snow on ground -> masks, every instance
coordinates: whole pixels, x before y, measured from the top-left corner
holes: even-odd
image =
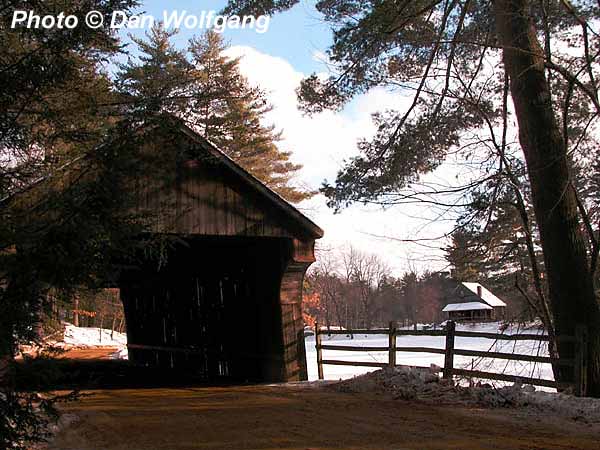
[[[128,358],[128,350],[126,346],[120,347],[117,351],[112,354],[111,355],[111,359],[122,359],[127,360]]]
[[[127,343],[126,335],[115,331],[111,333],[111,330],[98,328],[76,327],[71,324],[66,324],[64,334],[64,344],[68,346],[83,347],[92,347],[103,346],[125,348]]]
[[[386,368],[332,384],[325,385],[323,389],[331,389],[342,392],[365,392],[391,395],[395,399],[411,400],[416,399],[423,402],[479,405],[491,407],[526,407],[533,413],[552,414],[591,424],[600,424],[600,399],[588,398],[579,398],[569,395],[536,391],[533,386],[514,385],[495,388],[487,384],[470,387],[465,387],[448,380],[442,379],[430,371],[405,367],[397,367],[393,369]]]
[[[65,349],[74,347],[79,348],[102,347],[116,347],[115,352],[110,355],[112,359],[128,359],[127,338],[125,333],[121,333],[107,329],[83,327],[77,327],[71,324],[65,324],[64,337],[63,341],[49,343],[53,346],[65,348]]]
[[[455,356],[454,365],[457,368],[473,369],[483,371],[511,374],[519,376],[554,380],[550,364],[545,364],[497,359]],[[499,341],[485,338],[455,337],[455,348],[484,351],[490,351],[544,356],[548,356],[547,343],[536,341]],[[353,339],[345,335],[322,335],[322,342],[332,345],[347,345],[360,347],[369,346],[388,347],[388,335],[355,335]],[[388,362],[388,351],[375,352],[323,350],[323,359],[353,361]],[[432,364],[443,367],[444,355],[440,354],[397,352],[397,364],[402,365],[428,367]],[[397,336],[397,347],[428,347],[444,349],[445,344],[445,336]],[[377,370],[369,367],[324,365],[324,378],[330,380],[345,379]],[[306,350],[309,380],[317,380],[315,337],[306,337]],[[457,324],[457,330],[499,333],[501,324],[498,322],[473,324]],[[542,330],[536,327],[525,328],[521,325],[512,325],[502,332],[508,334],[526,333],[531,334],[543,334]],[[491,384],[501,386],[507,383],[487,381]]]
[[[600,423],[600,399],[579,398],[564,394],[544,392],[550,389],[528,386],[523,386],[483,379],[476,387],[464,388],[464,379],[457,384],[438,378],[437,369],[443,366],[444,355],[423,353],[397,352],[397,364],[404,366],[393,369],[382,369],[354,366],[324,366],[325,380],[345,380],[338,383],[326,384],[325,387],[348,392],[375,392],[391,394],[395,398],[475,404],[490,406],[525,406],[536,410],[551,411],[555,414],[590,423]],[[109,346],[118,348],[111,356],[115,359],[128,359],[126,334],[111,331],[106,329],[77,327],[66,323],[63,341],[54,344],[65,347],[88,347]],[[467,368],[554,380],[550,365],[488,358],[475,358],[455,356],[455,367]],[[497,341],[487,338],[455,337],[455,348],[547,356],[547,344],[539,341]],[[388,335],[356,335],[352,338],[345,335],[322,335],[322,342],[333,345],[366,346],[388,346]],[[521,333],[544,334],[538,326],[512,325],[502,331],[500,322],[480,324],[457,324],[457,330],[513,334]],[[376,352],[323,350],[323,359],[387,362],[388,355],[387,351]],[[396,346],[445,348],[445,336],[398,336]],[[309,381],[317,380],[315,336],[305,338]],[[406,366],[432,367],[437,366],[436,370],[412,369]]]
[[[97,347],[114,347],[115,351],[111,354],[111,358],[116,359],[128,359],[127,344],[126,333],[113,332],[108,329],[81,327],[77,327],[69,323],[64,323],[64,330],[62,340],[56,340],[56,336],[60,335],[60,332],[55,333],[44,340],[43,344],[38,344],[22,345],[19,347],[20,357],[24,355],[28,355],[32,356],[40,354],[48,349],[60,349],[67,350],[75,348],[83,349]]]
[[[544,364],[496,359],[455,356],[455,367],[503,373],[554,380],[550,364]],[[95,328],[76,327],[71,324],[65,324],[64,341],[54,345],[69,347],[86,347],[107,346],[118,347],[112,357],[116,359],[127,359],[126,334],[114,332],[111,339],[111,330]],[[547,343],[535,341],[497,341],[485,338],[471,338],[455,337],[455,348],[485,351],[492,351],[547,356]],[[368,346],[388,347],[388,335],[355,335],[353,339],[345,335],[322,336],[323,343],[334,345],[345,345],[361,347]],[[323,350],[323,359],[354,361],[365,361],[388,362],[388,352],[341,351]],[[402,365],[428,367],[432,364],[443,367],[444,355],[423,353],[397,352],[397,364]],[[346,379],[377,370],[369,367],[324,365],[324,376],[326,380],[335,380]],[[445,336],[398,336],[396,346],[445,348]],[[305,337],[309,381],[317,380],[315,336]],[[457,330],[498,333],[501,325],[499,322],[479,324],[457,324]],[[542,334],[541,329],[535,326],[524,329],[523,326],[513,325],[502,332],[509,334],[521,333]],[[486,380],[490,385],[503,386],[508,383]],[[422,329],[426,326],[419,323],[418,328]]]

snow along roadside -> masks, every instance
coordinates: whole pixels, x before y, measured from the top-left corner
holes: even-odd
[[[386,368],[335,383],[324,385],[323,389],[332,389],[337,391],[358,393],[362,392],[386,394],[391,395],[394,399],[417,400],[427,402],[486,406],[491,407],[525,407],[532,411],[548,413],[591,424],[600,424],[600,399],[590,398],[581,398],[566,394],[536,391],[534,386],[516,384],[499,388],[495,388],[487,384],[482,384],[472,387],[461,386],[449,380],[442,379],[431,371],[402,366],[392,369]]]

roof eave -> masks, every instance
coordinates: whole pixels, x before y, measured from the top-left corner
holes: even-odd
[[[201,137],[193,130],[183,123],[179,122],[179,127],[185,134],[212,154],[225,164],[231,170],[243,179],[256,190],[268,198],[283,211],[294,218],[314,239],[321,239],[324,235],[324,231],[317,225],[281,196],[265,185],[254,176],[234,161],[214,144],[205,138]]]

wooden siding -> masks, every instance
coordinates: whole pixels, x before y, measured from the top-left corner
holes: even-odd
[[[308,379],[306,362],[304,332],[304,323],[302,313],[302,286],[305,273],[308,267],[307,263],[291,263],[284,274],[281,283],[280,298],[282,325],[283,350],[282,354],[285,372],[283,378],[286,381],[300,381]]]
[[[185,141],[177,144],[184,147],[189,144],[194,150],[186,150],[184,154],[195,154],[195,158],[178,161],[162,161],[161,171],[138,174],[132,184],[137,194],[137,207],[139,213],[147,216],[153,232],[187,235],[222,236],[283,237],[293,238],[313,242],[315,237],[281,209],[273,200],[252,187],[247,178],[235,173],[223,162],[203,149]],[[154,142],[145,153],[164,152],[164,145]]]

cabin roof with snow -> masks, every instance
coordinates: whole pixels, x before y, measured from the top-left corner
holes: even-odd
[[[465,303],[454,303],[446,305],[442,310],[444,312],[465,311],[474,310],[492,310],[493,308],[485,303],[477,302],[467,302]]]
[[[464,304],[483,303],[493,308],[506,307],[506,303],[499,298],[479,283],[473,282],[455,282],[456,285],[451,294],[446,297],[446,304]]]
[[[469,282],[463,282],[462,285],[481,298],[484,302],[493,307],[505,307],[506,303],[504,302],[491,292],[479,283]],[[481,292],[481,294],[478,293]]]

